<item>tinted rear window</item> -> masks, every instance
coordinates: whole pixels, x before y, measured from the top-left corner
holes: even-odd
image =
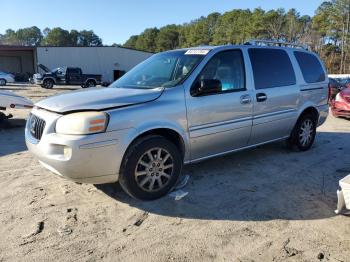
[[[296,80],[294,71],[291,62],[287,53],[283,50],[278,49],[258,48],[252,48],[248,50],[253,70],[255,84],[255,88],[258,89],[271,88],[276,87],[287,86],[296,84]]]
[[[321,64],[315,55],[310,54],[303,52],[295,51],[294,53],[297,60],[300,68],[302,72],[305,82],[310,83],[321,82],[325,80],[325,73],[323,69]]]
[[[79,74],[80,72],[81,71],[77,68],[71,68],[68,70],[70,74]]]

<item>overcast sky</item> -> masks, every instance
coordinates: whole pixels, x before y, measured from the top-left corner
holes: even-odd
[[[252,9],[260,7],[266,10],[273,9],[281,7],[287,10],[291,8],[296,8],[302,15],[306,14],[312,16],[317,7],[324,1],[314,0],[296,0],[292,1],[284,0],[267,0],[263,1],[249,0],[191,0],[111,0],[38,0],[34,1],[18,0],[12,0],[10,1],[2,1],[1,5],[0,26],[0,33],[4,33],[5,30],[9,28],[16,30],[24,27],[37,26],[41,29],[48,27],[61,27],[65,29],[89,30],[91,29],[102,38],[104,44],[110,44],[115,43],[122,44],[132,35],[141,33],[145,28],[152,27],[160,27],[167,24],[181,24],[213,12],[218,12],[222,13],[236,8],[240,8],[244,9],[248,8]]]

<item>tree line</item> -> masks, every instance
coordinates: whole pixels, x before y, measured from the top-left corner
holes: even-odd
[[[100,37],[95,34],[92,30],[83,30],[79,31],[74,29],[69,31],[58,27],[50,29],[51,28],[45,28],[42,32],[38,27],[35,26],[31,27],[19,29],[15,31],[11,29],[6,30],[5,34],[0,34],[0,45],[42,46],[102,46],[102,41]]]
[[[185,24],[179,25],[172,24],[159,28],[147,28],[141,34],[131,36],[123,46],[147,51],[156,52],[191,46],[206,45],[239,44],[244,43],[252,39],[265,39],[306,44],[314,51],[318,53],[324,62],[327,68],[329,73],[350,73],[350,44],[349,40],[350,12],[350,0],[333,0],[323,2],[317,9],[314,16],[302,15],[294,9],[286,11],[282,8],[274,10],[265,11],[259,7],[253,10],[247,9],[236,9],[222,14],[218,13],[212,13],[205,17],[204,16]]]

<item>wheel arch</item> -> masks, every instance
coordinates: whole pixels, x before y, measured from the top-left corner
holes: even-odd
[[[46,80],[50,79],[51,80],[55,83],[53,84],[56,84],[56,82],[55,78],[51,77],[44,77],[43,80],[43,82]]]
[[[311,114],[314,118],[316,122],[318,122],[319,116],[320,114],[316,106],[312,105],[306,105],[306,106],[302,108],[302,111],[301,109],[298,117],[298,120],[303,116],[306,114]]]
[[[96,84],[94,85],[97,85],[97,83],[96,79],[92,78],[87,78],[84,83],[85,84],[90,81],[92,81]]]
[[[153,135],[158,135],[166,138],[172,142],[177,146],[180,151],[182,155],[182,159],[186,159],[186,153],[188,152],[186,143],[184,138],[180,133],[180,132],[172,128],[166,127],[154,127],[156,128],[151,128],[140,133],[139,133],[134,137],[133,138],[128,146],[127,151],[134,142],[145,137]]]

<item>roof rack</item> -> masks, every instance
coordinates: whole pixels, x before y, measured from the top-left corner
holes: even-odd
[[[247,42],[246,41],[245,45],[250,45],[267,46],[277,46],[282,47],[282,46],[286,47],[297,48],[301,48],[306,50],[310,50],[309,49],[308,45],[299,44],[295,43],[284,42],[271,40],[251,40]]]

